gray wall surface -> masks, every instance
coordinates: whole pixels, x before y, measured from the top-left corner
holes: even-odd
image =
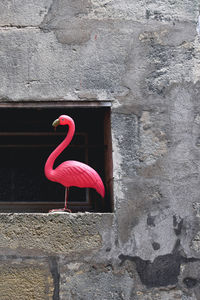
[[[199,12],[199,1],[194,0],[16,0],[0,0],[0,103],[8,103],[22,101],[84,101],[112,101],[112,127],[114,194],[114,214],[77,214],[64,216],[0,214],[0,299],[10,299],[121,300],[169,300],[173,299],[190,300],[200,300],[200,80],[200,37],[196,31]]]

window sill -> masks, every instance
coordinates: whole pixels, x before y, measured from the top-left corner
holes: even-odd
[[[106,233],[110,236],[111,229],[113,222],[113,213],[87,213],[60,213],[53,214],[35,213],[0,213],[0,255],[50,255],[67,255],[75,253],[82,253],[86,251],[98,251],[103,245],[103,240],[102,236]]]
[[[15,202],[1,201],[0,204],[0,213],[47,213],[52,209],[56,209],[63,208],[64,206],[64,201],[60,202],[29,202],[31,201],[23,202]],[[73,210],[73,206],[70,205],[70,203],[68,203],[69,208]],[[80,208],[79,212],[80,211],[81,211],[81,202],[79,207],[78,205],[74,206]]]

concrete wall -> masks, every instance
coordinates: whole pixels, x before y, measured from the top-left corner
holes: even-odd
[[[200,300],[200,294],[200,132],[200,39],[196,30],[199,11],[199,1],[195,0],[114,0],[1,0],[0,5],[0,99],[3,103],[21,101],[96,101],[112,100],[112,130],[114,177],[114,214],[77,214],[64,216],[1,214],[0,219],[0,299],[52,299],[83,300],[102,299],[165,300],[177,299],[186,300]]]

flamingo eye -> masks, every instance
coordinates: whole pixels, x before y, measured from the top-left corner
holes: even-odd
[[[64,122],[64,119],[61,120]]]

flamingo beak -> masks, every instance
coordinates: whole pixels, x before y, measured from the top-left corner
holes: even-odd
[[[52,126],[56,128],[59,124],[60,126],[60,122],[59,119],[56,119],[52,124]]]

